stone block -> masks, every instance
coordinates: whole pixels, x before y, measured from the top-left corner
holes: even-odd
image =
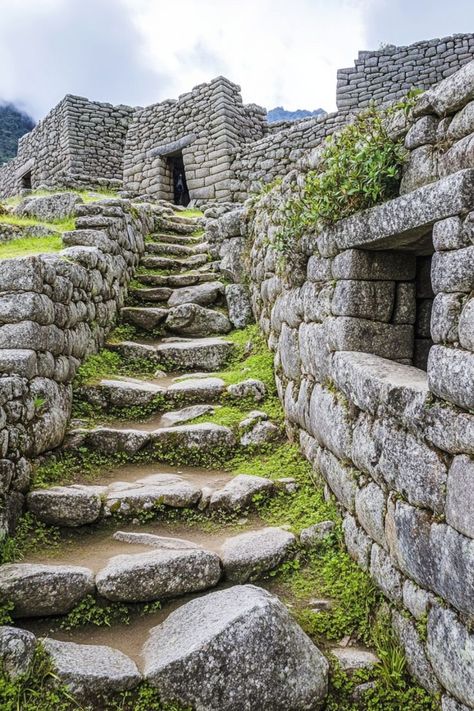
[[[414,123],[408,131],[405,138],[405,147],[411,151],[426,144],[434,143],[436,140],[437,132],[439,121],[435,116],[428,115],[420,118]]]
[[[328,343],[331,350],[338,351],[355,351],[368,352],[392,360],[398,360],[411,359],[413,352],[413,327],[409,325],[401,325],[389,324],[357,318],[345,317],[335,317],[327,320],[328,330]]]
[[[451,610],[436,606],[429,612],[428,621],[427,653],[435,673],[442,685],[462,703],[466,704],[471,709],[474,705],[474,665],[472,661],[474,654],[474,637]]]
[[[355,510],[358,522],[370,536],[374,540],[383,547],[387,546],[385,535],[385,512],[386,498],[382,489],[376,484],[372,482],[356,491],[355,500]]]
[[[457,140],[474,132],[474,101],[471,101],[462,108],[452,119],[446,133],[447,138],[451,140]]]
[[[356,561],[363,570],[368,571],[371,552],[373,542],[371,539],[357,523],[355,518],[348,514],[344,518],[342,526],[343,530],[345,544],[347,548],[348,552],[352,559]]]
[[[401,253],[378,251],[371,252],[366,250],[352,249],[346,249],[335,257],[332,262],[332,278],[348,280],[370,280],[409,281],[414,279],[416,270],[416,260],[414,256],[408,253]]]
[[[341,280],[336,283],[332,300],[331,308],[333,315],[342,316],[349,316],[377,321],[388,322],[392,314],[395,292],[395,283],[390,281],[365,281]]]
[[[445,152],[440,155],[438,159],[439,173],[441,177],[443,177],[462,170],[474,167],[474,134],[469,134],[455,143]]]
[[[459,349],[436,345],[431,348],[429,356],[427,371],[430,390],[439,397],[463,408],[470,410],[474,410],[474,353]]]
[[[344,464],[328,450],[323,449],[318,453],[317,463],[319,470],[337,499],[346,509],[352,513],[355,511],[355,500],[357,488],[356,470]]]
[[[299,379],[301,375],[301,362],[298,344],[298,330],[290,328],[283,322],[279,344],[279,351],[281,366],[286,377],[290,379]]]
[[[458,250],[446,252],[438,252],[433,255],[432,262],[432,285],[435,293],[444,292],[464,292],[468,293],[474,289],[474,246],[470,246]]]
[[[438,293],[433,302],[431,314],[431,337],[435,343],[454,343],[459,340],[458,333],[458,328],[464,295],[459,293]]]
[[[435,596],[421,588],[410,580],[405,580],[403,587],[403,604],[410,612],[416,620],[421,620],[426,616],[429,608],[435,601]]]
[[[446,520],[448,524],[464,535],[474,538],[474,521],[473,517],[474,503],[474,460],[466,455],[459,455],[454,458],[449,470],[447,484],[446,511]]]
[[[332,353],[329,349],[327,341],[327,332],[325,325],[316,323],[302,323],[299,329],[299,352],[301,360],[301,368],[303,374],[312,375],[319,382],[325,382],[328,378],[330,373]]]
[[[440,686],[429,661],[422,641],[412,621],[404,616],[395,609],[392,613],[392,625],[399,642],[405,651],[408,672],[417,680],[419,684],[431,694],[434,695],[440,692]]]
[[[399,571],[394,566],[391,561],[390,557],[381,546],[374,542],[371,550],[370,569],[370,575],[384,594],[387,597],[393,602],[401,602],[402,598],[402,592],[403,578]]]
[[[415,284],[410,282],[402,282],[396,284],[396,289],[394,309],[392,315],[391,322],[395,324],[414,324],[416,319],[416,295]]]
[[[459,321],[458,332],[460,345],[464,348],[470,351],[474,351],[474,298],[470,298],[463,307]]]
[[[407,162],[404,168],[403,176],[400,187],[400,193],[402,194],[411,192],[438,179],[438,155],[434,146],[430,145],[424,145],[414,149],[410,154]]]
[[[456,250],[469,245],[470,241],[463,231],[463,222],[459,216],[453,216],[437,222],[433,226],[432,239],[436,251]]]
[[[326,447],[339,458],[350,458],[352,438],[353,415],[348,405],[337,398],[333,393],[316,383],[312,393],[310,404],[310,432],[321,446]]]
[[[474,98],[474,60],[465,65],[458,71],[421,95],[417,102],[415,109],[415,115],[421,115],[433,113],[441,117],[453,113],[463,107]]]

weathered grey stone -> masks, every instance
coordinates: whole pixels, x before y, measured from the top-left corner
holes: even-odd
[[[153,350],[159,362],[173,366],[177,369],[184,369],[214,371],[220,370],[226,363],[230,357],[235,345],[231,342],[215,338],[201,339],[184,339],[180,340],[176,339],[162,342]]]
[[[358,521],[369,535],[378,543],[384,547],[386,546],[385,529],[384,521],[385,517],[385,505],[386,501],[384,491],[376,484],[372,482],[364,487],[356,491],[355,500],[355,510]]]
[[[403,604],[411,613],[415,619],[420,620],[426,616],[428,611],[429,605],[433,603],[435,599],[433,595],[422,589],[410,580],[405,580],[403,587]]]
[[[342,462],[328,450],[323,449],[320,452],[317,460],[317,464],[321,473],[338,500],[346,509],[353,513],[355,509],[355,498],[357,490],[357,486],[356,471]]]
[[[244,433],[240,439],[240,444],[244,447],[261,446],[277,439],[280,435],[280,429],[274,423],[267,421],[259,421],[251,429]]]
[[[158,449],[162,448],[165,452],[176,448],[177,450],[182,449],[190,451],[199,450],[202,452],[210,452],[217,451],[221,454],[235,446],[236,440],[231,428],[211,423],[200,423],[198,424],[189,424],[170,427],[165,427],[155,430],[151,436],[151,441]]]
[[[473,575],[474,565],[474,541],[462,535],[446,524],[434,522],[430,514],[425,510],[415,508],[399,500],[388,513],[386,523],[387,537],[390,543],[391,553],[400,569],[420,586],[434,592],[462,612],[471,614],[474,597]]]
[[[410,152],[408,160],[404,168],[403,176],[400,187],[400,193],[402,194],[411,192],[438,179],[438,155],[434,146],[430,145],[424,145],[414,149]]]
[[[220,271],[224,276],[234,282],[239,283],[242,279],[245,269],[243,256],[245,245],[245,240],[241,237],[235,237],[225,241],[221,248],[220,253],[221,260],[220,265]]]
[[[354,517],[346,513],[343,522],[343,530],[345,543],[349,554],[358,564],[363,570],[368,571],[370,558],[371,549],[373,542],[371,538],[366,534],[362,528],[358,526]]]
[[[72,486],[68,487],[57,486],[46,489],[32,490],[27,496],[27,508],[39,519],[50,524],[62,526],[79,526],[92,523],[98,519],[101,513],[102,503],[100,495],[94,487],[88,487],[76,488]]]
[[[301,323],[298,333],[299,343],[298,345],[301,362],[301,369],[302,373],[311,375],[319,382],[323,382],[329,377],[332,354],[329,348],[327,329],[325,324],[311,323]]]
[[[146,511],[162,505],[179,508],[193,507],[199,500],[201,493],[199,488],[177,475],[156,474],[117,489],[110,487],[105,497],[105,512],[109,514],[133,515],[142,511]]]
[[[222,283],[217,280],[212,282],[206,282],[192,286],[174,290],[168,300],[168,306],[169,308],[181,305],[181,304],[190,303],[198,304],[202,306],[207,306],[213,304],[224,292],[224,287]]]
[[[444,152],[440,154],[438,160],[440,176],[445,176],[466,169],[472,168],[474,161],[474,133],[472,133],[457,141]]]
[[[266,393],[266,386],[262,381],[251,378],[228,386],[227,392],[232,399],[243,399],[250,398],[258,402],[260,402],[265,399]]]
[[[187,336],[205,336],[215,334],[224,334],[229,332],[232,327],[228,318],[222,313],[208,309],[193,303],[187,303],[171,308],[168,312],[165,324],[168,329]]]
[[[264,590],[247,585],[216,592],[188,603],[170,614],[164,623],[152,629],[144,649],[145,677],[159,691],[161,699],[212,711],[234,711],[238,708],[257,708],[263,711],[315,711],[320,708],[327,693],[328,664],[324,657],[292,619],[280,601]]]
[[[225,295],[228,311],[230,321],[234,328],[240,329],[244,328],[254,321],[253,313],[250,299],[246,287],[241,284],[230,284],[225,287]]]
[[[350,458],[352,438],[352,422],[350,409],[345,404],[338,400],[333,393],[316,384],[312,392],[310,404],[310,431],[320,445],[327,447],[334,454],[341,458]]]
[[[234,583],[244,583],[257,577],[275,568],[287,558],[296,547],[296,537],[291,533],[282,529],[271,527],[240,534],[227,539],[222,546],[221,557],[226,578]]]
[[[413,329],[411,325],[383,323],[366,319],[347,317],[335,317],[327,320],[328,332],[328,341],[330,349],[334,351],[355,351],[370,352],[376,355],[393,360],[411,359],[413,351]]]
[[[184,423],[206,414],[213,413],[215,408],[211,405],[192,405],[179,409],[181,410],[167,412],[162,416],[160,421],[162,426],[167,427]]]
[[[468,236],[464,233],[462,219],[458,216],[453,216],[435,223],[433,227],[432,237],[434,246],[436,251],[453,250],[459,249],[463,247],[469,246],[470,242]]]
[[[121,309],[121,315],[124,321],[146,331],[152,331],[163,323],[168,316],[168,310],[166,309],[154,307],[127,307]]]
[[[453,343],[459,340],[458,328],[462,308],[463,294],[455,293],[438,293],[434,300],[431,315],[431,336],[434,343]]]
[[[154,600],[204,590],[216,585],[221,576],[220,559],[215,553],[199,549],[169,550],[163,548],[144,553],[129,555],[119,555],[110,559],[105,567],[97,573],[96,582],[98,592],[107,599],[115,601],[138,602]]]
[[[161,536],[149,533],[131,532],[117,531],[112,535],[113,539],[135,545],[147,545],[154,548],[175,550],[184,549],[199,549],[203,547],[198,544],[184,539]]]
[[[437,677],[443,686],[459,700],[470,708],[474,705],[474,666],[472,662],[474,651],[474,636],[468,632],[467,628],[459,622],[456,616],[451,610],[436,606],[430,610],[428,618],[428,628],[427,653]]]
[[[332,314],[340,316],[348,316],[384,322],[389,321],[393,310],[395,291],[395,283],[388,281],[367,281],[341,280],[336,283],[331,304]]]
[[[261,477],[250,475],[241,474],[236,476],[221,489],[214,492],[211,497],[210,504],[211,509],[218,509],[220,508],[233,511],[248,507],[252,502],[255,495],[269,494],[273,492],[274,484],[271,480]]]
[[[407,253],[379,251],[366,251],[355,249],[346,249],[335,257],[332,264],[332,277],[341,280],[370,280],[409,281],[415,277],[416,263],[414,256]]]
[[[379,476],[390,486],[407,498],[410,503],[430,508],[436,513],[440,514],[444,512],[445,498],[445,489],[447,477],[447,468],[440,455],[408,433],[400,429],[391,421],[383,421],[376,432],[381,444],[381,455],[376,467]]]
[[[11,679],[27,674],[32,661],[36,647],[36,639],[33,633],[25,630],[3,625],[0,628],[0,663],[2,670]]]
[[[454,458],[449,470],[447,484],[446,511],[446,521],[458,531],[474,539],[474,522],[472,513],[474,509],[474,460],[466,455],[459,455]]]
[[[441,398],[468,410],[474,410],[474,373],[474,352],[437,345],[431,348],[429,355],[427,371],[430,390]]]
[[[464,65],[462,68],[427,91],[418,99],[415,111],[417,115],[434,112],[437,116],[445,116],[452,113],[461,108],[474,98],[474,62],[472,61]]]
[[[408,671],[430,694],[435,695],[440,691],[440,687],[426,654],[424,646],[414,624],[403,615],[396,610],[392,611],[392,624],[398,639],[405,652]]]
[[[28,563],[14,563],[6,564],[0,568],[0,600],[4,602],[11,601],[14,605],[13,617],[33,617],[64,614],[70,611],[75,604],[94,590],[94,580],[92,571],[85,567],[62,565],[47,565]]]
[[[41,642],[50,658],[55,672],[61,682],[65,684],[72,694],[79,699],[91,702],[95,705],[104,703],[104,697],[120,692],[132,689],[141,681],[141,676],[135,663],[128,657],[118,650],[102,645],[87,645],[44,638]]]
[[[420,118],[412,125],[405,137],[405,147],[411,151],[412,151],[420,146],[436,142],[436,138],[439,121],[436,117],[429,115]]]
[[[459,342],[462,347],[470,351],[474,351],[474,298],[470,298],[465,304],[462,310],[459,322],[458,332],[459,334]]]
[[[322,521],[324,522],[317,523],[300,531],[300,542],[303,547],[308,549],[317,548],[320,543],[329,536],[330,536],[334,529],[335,525],[333,521]]]
[[[135,453],[144,447],[150,440],[150,434],[149,432],[132,429],[117,429],[106,427],[99,427],[92,430],[79,430],[70,432],[74,444],[73,434],[80,434],[85,444],[90,448],[106,454],[114,454],[117,452],[126,452],[130,454]]]
[[[433,255],[432,262],[432,282],[434,293],[443,292],[464,292],[468,293],[474,289],[474,246],[464,247],[466,248],[443,252],[437,252]]]
[[[172,401],[183,402],[200,402],[208,400],[218,400],[225,390],[225,383],[221,378],[213,377],[196,377],[177,380],[167,389],[167,399]]]
[[[402,590],[403,580],[402,576],[392,563],[389,555],[385,552],[383,548],[375,542],[371,550],[370,574],[377,584],[377,585],[388,598],[394,602],[401,602],[402,598]]]
[[[453,407],[446,407],[441,404],[436,403],[425,411],[423,419],[424,433],[425,439],[441,449],[452,454],[457,454],[466,453],[474,456],[474,415],[464,412]]]
[[[474,101],[471,101],[464,106],[461,110],[454,115],[449,125],[447,132],[447,138],[453,140],[457,140],[474,132]]]
[[[97,385],[87,385],[80,388],[79,395],[90,403],[105,406],[108,404],[112,407],[123,408],[130,406],[134,406],[145,405],[151,403],[166,392],[165,388],[154,383],[132,378],[123,379],[101,379]]]
[[[286,377],[294,380],[299,378],[301,370],[301,363],[299,351],[298,330],[289,328],[287,324],[283,323],[280,336],[279,349],[280,360],[283,372]]]
[[[471,711],[468,707],[458,702],[452,698],[447,696],[443,696],[441,701],[441,705],[442,711]]]
[[[41,196],[29,196],[23,199],[15,209],[14,214],[25,217],[31,217],[47,221],[58,220],[67,218],[75,214],[79,205],[83,203],[83,198],[76,193],[70,192],[64,192]]]
[[[373,668],[379,661],[378,657],[375,654],[368,650],[354,647],[333,647],[330,651],[332,656],[334,656],[338,662],[342,670],[348,674],[357,670]]]

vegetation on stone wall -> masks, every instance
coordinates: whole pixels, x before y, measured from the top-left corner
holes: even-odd
[[[18,109],[12,104],[4,104],[0,106],[0,164],[8,161],[17,154],[17,144],[20,137],[28,132],[33,128],[35,124],[32,118]]]

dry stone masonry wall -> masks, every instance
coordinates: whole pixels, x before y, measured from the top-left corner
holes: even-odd
[[[267,124],[265,110],[257,105],[244,105],[237,85],[222,77],[196,87],[176,100],[169,100],[144,108],[135,108],[92,102],[81,97],[67,96],[35,129],[20,140],[18,157],[0,169],[0,197],[6,197],[28,188],[92,185],[125,188],[127,198],[147,193],[158,199],[173,200],[173,166],[176,159],[181,160],[191,199],[202,205],[215,201],[240,201],[295,167],[302,155],[348,121],[353,113],[367,106],[370,102],[383,103],[401,98],[412,88],[429,88],[470,61],[474,48],[474,35],[470,33],[416,44],[408,47],[388,47],[375,52],[361,52],[354,68],[340,70],[338,74],[337,99],[338,113],[287,123]],[[423,164],[425,183],[438,169],[432,143],[449,140],[442,122],[435,137],[427,121],[419,151],[412,159]],[[462,145],[456,159],[462,163]],[[407,189],[416,188],[407,177]]]
[[[30,484],[31,459],[61,444],[70,417],[72,395],[71,382],[82,359],[101,346],[124,300],[128,284],[144,248],[144,238],[151,230],[154,218],[151,206],[142,205],[131,208],[129,201],[111,200],[77,207],[76,230],[62,234],[66,248],[59,253],[0,260],[0,494],[1,498],[0,529],[3,535],[14,527],[16,518],[22,510],[23,496]],[[37,201],[51,201],[51,198],[38,198]]]
[[[254,311],[274,353],[278,392],[284,405],[288,428],[343,509],[345,542],[351,555],[371,576],[392,604],[393,626],[405,649],[409,671],[431,693],[443,692],[443,709],[474,709],[474,677],[472,664],[474,591],[471,582],[474,563],[474,527],[472,522],[474,470],[474,232],[474,155],[466,152],[462,171],[456,163],[442,177],[386,203],[343,220],[318,235],[306,235],[284,270],[271,243],[280,226],[280,210],[285,197],[285,182],[252,204],[210,222],[208,229],[225,272],[242,282],[248,269]],[[466,120],[474,93],[474,66],[473,62],[419,98],[405,142],[414,155],[419,142],[412,139],[428,126],[462,126],[458,140],[473,139],[474,126]],[[302,178],[302,169],[288,176],[287,182]],[[251,249],[247,265],[241,261]]]

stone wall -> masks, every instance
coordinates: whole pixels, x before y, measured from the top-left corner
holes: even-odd
[[[338,70],[337,78],[337,107],[339,111],[355,110],[366,107],[372,102],[381,103],[402,98],[412,88],[427,89],[455,72],[463,65],[472,60],[474,52],[474,33],[466,33],[454,35],[440,39],[418,42],[408,46],[397,47],[390,45],[377,51],[361,51],[353,67]]]
[[[145,204],[132,207],[128,201],[114,200],[78,206],[77,210],[76,229],[63,235],[66,248],[58,253],[4,260],[0,260],[0,535],[13,528],[23,505],[23,495],[30,485],[31,459],[61,444],[71,412],[72,391],[71,382],[83,357],[101,347],[125,298],[128,283],[144,249],[144,237],[151,231],[153,224],[153,209]]]
[[[126,132],[133,110],[129,107],[93,102],[81,97],[68,95],[29,133],[19,139],[17,157],[0,168],[0,197],[7,197],[21,193],[24,188],[38,188],[77,187],[81,186],[119,188],[122,184],[122,161]],[[30,186],[25,183],[24,176],[30,174]]]
[[[443,711],[474,709],[473,632],[474,588],[471,583],[474,566],[474,340],[474,156],[470,153],[470,165],[386,203],[343,220],[319,234],[308,234],[294,248],[289,265],[282,269],[271,243],[280,226],[282,204],[291,181],[299,181],[303,169],[296,171],[256,203],[227,214],[208,226],[214,251],[220,251],[221,268],[231,279],[249,282],[255,315],[274,353],[278,393],[284,405],[288,428],[341,508],[345,541],[350,554],[371,576],[391,603],[394,629],[404,647],[410,672],[431,693],[443,693]],[[407,142],[423,126],[448,119],[449,126],[463,124],[474,93],[474,67],[473,63],[420,98],[415,110],[417,120],[407,132]],[[242,265],[242,254],[250,253],[247,264]],[[410,364],[424,365],[427,372]]]
[[[207,84],[201,84],[175,101],[166,101],[143,109],[135,114],[127,136],[124,160],[124,188],[134,193],[148,193],[159,199],[173,200],[172,173],[169,158],[181,152],[183,158],[187,183],[191,199],[202,201],[225,200],[230,199],[234,175],[231,169],[231,156],[238,145],[262,137],[266,125],[265,110],[255,105],[243,106],[239,87],[221,76]]]

